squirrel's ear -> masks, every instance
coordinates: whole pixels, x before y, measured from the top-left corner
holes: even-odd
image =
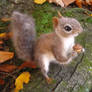
[[[56,27],[57,27],[59,20],[58,22],[58,17],[53,17],[53,26]]]
[[[61,13],[59,12],[61,11],[57,11],[58,15],[59,18],[63,17]]]

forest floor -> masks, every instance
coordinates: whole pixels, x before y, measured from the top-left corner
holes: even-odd
[[[76,43],[78,43],[82,45],[85,49],[85,53],[80,54],[72,63],[68,65],[62,66],[55,64],[51,64],[49,74],[54,80],[52,84],[47,84],[39,69],[25,69],[22,71],[30,71],[31,75],[31,79],[29,83],[23,86],[25,87],[20,91],[23,92],[92,92],[92,16],[87,15],[87,13],[90,14],[92,14],[92,12],[86,9],[75,7],[74,6],[72,7],[70,6],[64,9],[60,7],[53,4],[46,3],[42,5],[38,5],[34,4],[32,0],[16,0],[17,2],[18,3],[14,3],[13,0],[4,0],[0,1],[0,17],[10,17],[12,12],[12,11],[16,10],[26,13],[30,16],[31,15],[35,18],[36,26],[37,33],[38,37],[43,33],[48,33],[53,31],[52,21],[52,17],[57,16],[57,11],[60,11],[63,16],[71,17],[75,18],[80,22],[84,29],[84,32],[77,37],[76,39]],[[8,47],[10,51],[14,51],[11,41],[7,41],[9,42],[6,42]],[[20,61],[15,55],[15,57],[12,61],[16,64],[18,65],[20,64],[19,61]],[[1,26],[4,24],[0,23],[0,27]],[[0,30],[3,31],[7,31],[5,30]]]

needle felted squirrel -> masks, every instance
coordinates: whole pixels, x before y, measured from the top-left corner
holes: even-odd
[[[21,59],[27,60],[29,61],[30,59],[36,62],[39,67],[44,75],[48,82],[50,82],[50,78],[49,78],[47,73],[49,72],[49,68],[50,62],[55,62],[59,64],[67,64],[72,61],[72,60],[76,55],[77,57],[77,50],[74,50],[73,48],[75,45],[75,37],[79,35],[83,30],[80,24],[76,19],[72,18],[64,17],[59,14],[61,13],[57,13],[60,15],[58,17],[54,17],[53,20],[53,27],[54,31],[51,33],[46,34],[42,34],[36,41],[36,37],[35,26],[34,19],[33,18],[28,16],[24,14],[22,14],[18,12],[14,12],[12,16],[12,20],[13,19],[11,23],[12,27],[13,36],[13,40],[16,51],[18,55]],[[80,48],[81,46],[81,50],[83,49],[82,46],[79,45]],[[77,48],[78,50],[78,47]]]

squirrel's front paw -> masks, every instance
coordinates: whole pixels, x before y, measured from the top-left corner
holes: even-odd
[[[73,58],[77,57],[78,55],[79,54],[75,51],[73,51],[72,54]]]

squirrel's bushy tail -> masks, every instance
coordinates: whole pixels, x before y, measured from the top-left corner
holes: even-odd
[[[35,22],[32,16],[29,16],[25,14],[23,14],[19,12],[15,12],[17,11],[13,12],[12,17],[11,26],[11,30],[13,34],[12,37],[13,43],[17,54],[19,58],[23,60],[30,61],[32,59],[33,55],[33,49],[35,42],[36,38],[35,23]]]

